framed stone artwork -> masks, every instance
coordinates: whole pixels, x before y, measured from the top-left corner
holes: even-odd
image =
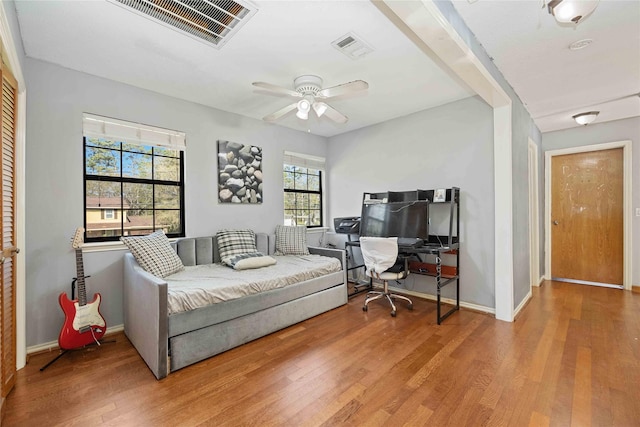
[[[262,173],[262,148],[260,147],[222,140],[218,140],[218,198],[220,203],[257,204],[262,203],[263,196]]]

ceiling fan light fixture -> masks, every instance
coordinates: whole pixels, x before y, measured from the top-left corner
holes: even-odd
[[[313,105],[314,111],[315,111],[317,116],[320,117],[327,111],[327,105],[324,103],[319,102],[315,102]]]
[[[301,119],[303,120],[307,120],[308,118],[308,114],[310,110],[311,106],[311,103],[306,99],[301,99],[297,104],[297,111],[296,116]]]
[[[599,111],[592,111],[590,112],[586,112],[574,115],[572,117],[578,124],[583,125],[587,125],[593,122],[597,117],[599,113]]]
[[[552,0],[548,2],[548,12],[553,15],[557,22],[564,24],[572,23],[577,25],[594,11],[598,4],[599,0]]]

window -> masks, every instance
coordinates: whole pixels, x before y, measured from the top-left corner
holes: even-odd
[[[155,128],[104,118],[96,119],[92,116],[85,115],[84,138],[84,205],[86,237],[87,242],[118,240],[120,236],[148,234],[161,228],[169,237],[184,237],[184,145],[165,143],[156,136],[142,138],[144,132],[160,132]],[[122,134],[136,128],[134,136]],[[92,120],[102,121],[97,126]],[[124,122],[129,129],[122,129]],[[114,136],[109,135],[110,130]]]
[[[324,165],[324,159],[293,153],[285,152],[285,160],[283,170],[284,194],[284,225],[305,225],[309,227],[323,227],[322,203],[323,199],[322,186],[322,169]]]

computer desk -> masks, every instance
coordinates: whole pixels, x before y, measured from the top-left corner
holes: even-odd
[[[447,253],[457,253],[459,246],[458,242],[446,246],[442,245],[429,243],[418,247],[408,246],[398,246],[399,256],[408,257],[416,257],[425,268],[418,267],[414,269],[409,269],[411,273],[434,277],[436,282],[437,296],[436,294],[437,308],[437,323],[438,325],[456,311],[460,310],[459,283],[459,256],[456,256],[456,264],[454,274],[443,274],[442,269],[442,254]],[[455,306],[442,315],[441,302],[441,291],[443,287],[455,282],[456,286]],[[435,255],[435,272],[428,268],[421,255]],[[346,241],[344,249],[356,247],[360,247],[360,241]],[[364,265],[357,265],[350,268],[351,269],[364,267]],[[372,280],[370,279],[369,289],[372,288]],[[358,291],[351,294],[350,296],[357,294],[362,291]]]

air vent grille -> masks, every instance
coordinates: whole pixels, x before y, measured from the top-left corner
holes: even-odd
[[[354,33],[349,33],[344,36],[332,42],[332,46],[339,50],[350,58],[354,60],[359,59],[372,52],[373,48],[358,37]]]
[[[109,0],[113,3],[125,6],[129,10],[150,18],[162,24],[170,27],[198,40],[207,42],[219,48],[230,39],[247,20],[257,12],[257,8],[246,1],[222,0]]]
[[[342,49],[355,42],[355,40],[353,37],[349,36],[347,36],[347,37],[341,40],[336,43],[338,47]]]

